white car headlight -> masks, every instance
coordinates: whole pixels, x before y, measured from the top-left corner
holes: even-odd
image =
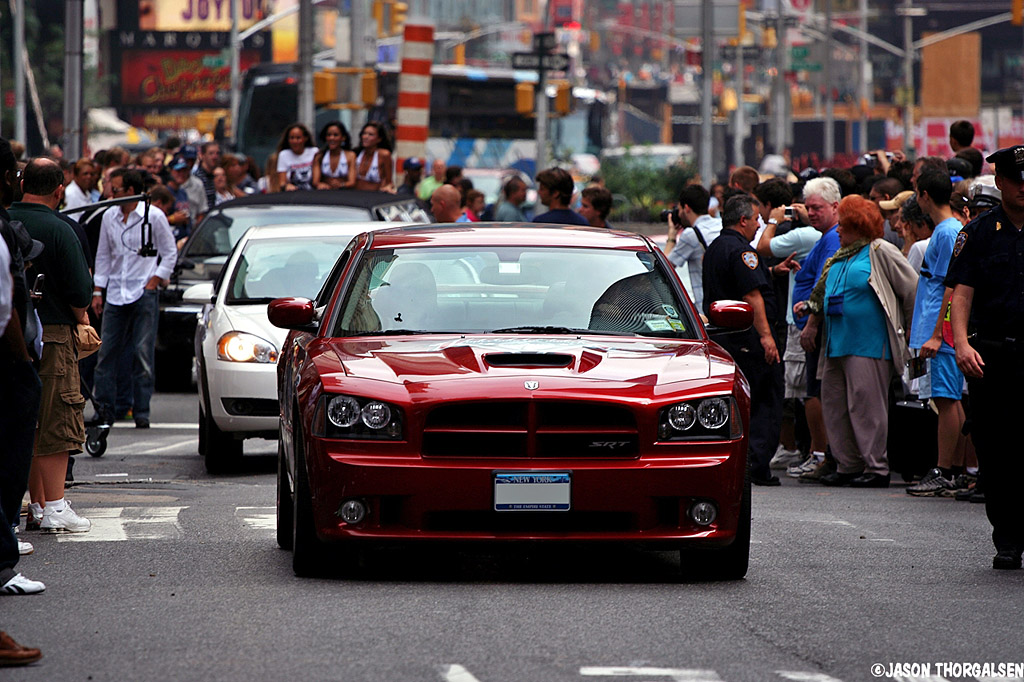
[[[224,334],[217,342],[218,359],[236,362],[276,363],[278,358],[278,350],[274,344],[257,336],[243,332],[234,331]]]
[[[725,425],[728,420],[730,415],[729,402],[721,398],[710,398],[700,402],[697,409],[697,416],[702,426],[708,429],[713,430],[720,428]]]

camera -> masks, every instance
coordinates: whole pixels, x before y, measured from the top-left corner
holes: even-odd
[[[788,221],[792,221],[795,215],[794,210],[792,206],[784,206],[784,219]]]
[[[670,209],[666,209],[661,212],[660,217],[660,222],[667,222],[670,215],[671,215],[673,221],[678,227],[682,227],[682,221],[680,216],[678,207],[677,206]]]
[[[876,155],[873,153],[867,153],[862,155],[861,160],[862,164],[872,168],[876,167],[877,161]],[[891,164],[894,158],[894,153],[886,151],[885,156]]]

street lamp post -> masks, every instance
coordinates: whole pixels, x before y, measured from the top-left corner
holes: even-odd
[[[909,158],[913,158],[915,149],[913,135],[914,124],[913,109],[915,97],[914,91],[913,62],[914,51],[912,18],[926,15],[926,10],[922,8],[914,8],[911,0],[904,0],[904,4],[896,10],[897,14],[903,16],[904,22],[904,83],[905,87],[904,98],[904,145]]]
[[[702,183],[709,187],[714,182],[713,171],[713,150],[712,103],[713,31],[712,0],[703,0],[702,7],[702,74],[701,103],[701,129],[699,169]]]
[[[823,155],[826,160],[831,160],[834,156],[834,111],[832,73],[833,59],[832,4],[831,0],[825,0],[825,49],[824,68],[823,72],[825,89],[825,113]]]
[[[65,9],[65,28],[66,34],[65,49],[64,98],[64,113],[63,117],[64,131],[63,141],[65,157],[71,159],[77,159],[82,156],[83,146],[82,133],[83,91],[82,87],[84,42],[83,31],[84,24],[83,15],[84,0],[66,0]]]

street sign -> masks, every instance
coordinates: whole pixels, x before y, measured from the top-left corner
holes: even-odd
[[[793,60],[803,60],[807,58],[810,54],[810,48],[807,46],[792,46],[791,49],[791,56]]]
[[[791,69],[794,71],[810,71],[815,72],[820,71],[824,68],[821,62],[795,62],[791,64]]]
[[[761,57],[761,48],[757,46],[745,45],[742,49],[743,59],[746,61],[755,61]],[[731,61],[737,59],[737,46],[730,45],[726,45],[719,48],[719,54],[722,60]]]
[[[512,54],[512,68],[519,70],[535,70],[542,69],[546,71],[564,71],[568,69],[569,65],[569,57],[566,53],[540,54],[529,52],[518,52]]]
[[[556,37],[553,32],[548,32],[544,33],[538,33],[533,36],[533,45],[534,51],[547,51],[555,47],[557,43]]]
[[[518,52],[512,54],[512,68],[520,70],[535,70],[539,68],[540,62],[540,55],[532,52]]]

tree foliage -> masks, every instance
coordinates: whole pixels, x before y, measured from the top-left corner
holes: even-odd
[[[662,210],[674,204],[682,188],[697,174],[692,164],[678,165],[658,168],[648,157],[627,155],[619,158],[607,158],[602,163],[601,173],[606,186],[613,195],[620,195],[626,197],[626,204],[616,207],[613,216],[616,220],[631,222],[656,220]]]

